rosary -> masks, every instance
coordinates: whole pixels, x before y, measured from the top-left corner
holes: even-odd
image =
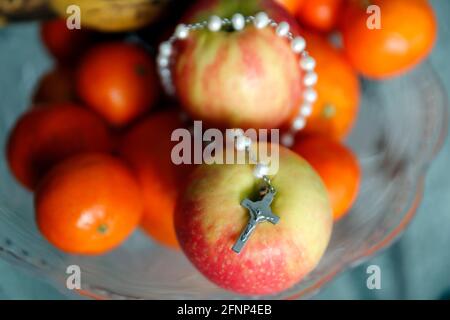
[[[252,201],[248,199],[244,199],[240,204],[249,211],[250,217],[249,221],[247,225],[232,248],[233,251],[237,253],[241,253],[240,252],[254,230],[257,224],[266,221],[270,222],[273,224],[277,224],[280,218],[271,211],[271,204],[277,191],[270,185],[270,180],[268,180],[267,190],[263,191],[263,196],[261,200],[257,201]],[[264,177],[268,179],[267,176]]]
[[[253,16],[246,17],[239,13],[234,14],[231,19],[212,16],[206,21],[190,24],[179,24],[176,28],[174,34],[166,41],[161,43],[157,59],[158,71],[165,91],[170,95],[176,95],[170,68],[173,45],[177,40],[185,40],[192,31],[207,29],[211,32],[218,32],[223,28],[231,27],[236,31],[241,31],[248,25],[252,25],[258,29],[269,27],[273,28],[278,36],[287,39],[290,43],[291,48],[294,53],[300,55],[299,66],[304,73],[303,80],[304,90],[302,102],[297,116],[292,122],[289,131],[281,136],[281,143],[287,147],[292,147],[296,133],[305,127],[307,117],[311,115],[313,103],[317,100],[317,93],[313,88],[317,81],[317,75],[314,71],[316,61],[305,51],[306,41],[302,36],[294,36],[290,29],[290,25],[284,21],[279,23],[269,18],[265,12],[261,12]],[[259,200],[253,201],[247,198],[239,204],[247,210],[250,216],[247,224],[231,249],[236,253],[240,253],[258,224],[266,221],[276,225],[281,218],[272,212],[271,205],[274,200],[276,192],[269,177],[269,165],[257,161],[253,173],[256,179],[262,179],[265,185],[261,191]],[[236,150],[245,151],[254,158],[251,152],[252,139],[244,135],[243,129],[234,129],[233,132]]]

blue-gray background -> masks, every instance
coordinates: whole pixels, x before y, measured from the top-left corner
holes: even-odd
[[[447,139],[442,150],[431,167],[427,178],[424,198],[415,218],[401,238],[391,247],[362,265],[342,274],[324,288],[315,298],[322,299],[438,299],[443,298],[450,299],[450,139]],[[50,285],[0,260],[0,299],[61,299],[78,297],[67,293],[60,293]],[[435,9],[439,24],[438,42],[431,56],[431,61],[440,75],[448,92],[450,92],[450,0],[433,0],[431,2]],[[17,54],[25,59],[42,59],[42,70],[48,69],[51,64],[39,42],[36,25],[29,24],[0,29],[0,42],[7,37],[20,37],[28,47]],[[381,290],[369,290],[366,286],[366,267],[376,263],[381,269]],[[0,66],[1,78],[6,78],[8,60],[12,58],[11,52],[0,52]],[[0,85],[0,92],[7,92],[4,81]],[[24,102],[28,101],[26,96]]]

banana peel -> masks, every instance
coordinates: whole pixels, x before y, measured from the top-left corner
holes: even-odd
[[[121,32],[135,30],[143,27],[156,20],[170,1],[170,0],[76,0],[50,0],[50,5],[55,12],[62,17],[68,17],[67,8],[72,5],[79,6],[81,15],[80,17],[81,25],[92,29],[104,32]]]

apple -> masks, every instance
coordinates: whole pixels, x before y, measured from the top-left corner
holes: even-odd
[[[298,64],[299,57],[292,52],[289,41],[276,35],[273,28],[256,29],[253,25],[249,25],[241,31],[226,30],[211,32],[207,30],[191,32],[188,39],[180,42],[177,58],[173,68],[174,84],[179,98],[186,111],[193,119],[201,119],[209,125],[219,127],[268,128],[279,127],[297,108],[301,101],[302,90],[301,85],[302,73]],[[207,20],[211,15],[231,18],[236,12],[247,16],[264,11],[273,19],[280,22],[285,20],[290,24],[292,33],[298,33],[298,27],[286,11],[272,1],[207,0],[197,2],[188,12],[182,21],[188,23]]]
[[[257,180],[253,175],[253,167],[249,164],[234,165],[204,164],[197,167],[192,173],[183,196],[179,201],[175,213],[175,229],[180,246],[194,266],[205,276],[220,287],[245,295],[261,295],[278,293],[294,285],[315,268],[324,253],[330,238],[333,223],[331,209],[325,188],[319,176],[305,160],[288,149],[280,146],[279,155],[279,169],[272,179],[272,183],[277,192],[271,206],[272,210],[280,219],[276,225],[266,222],[259,223],[240,253],[236,253],[231,249],[247,224],[250,214],[240,204],[243,199],[252,197],[256,191]]]

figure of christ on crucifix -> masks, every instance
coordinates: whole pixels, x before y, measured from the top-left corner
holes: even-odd
[[[271,204],[274,198],[275,194],[274,190],[270,189],[264,195],[262,199],[258,201],[251,201],[249,198],[245,199],[241,202],[241,206],[242,206],[248,210],[250,214],[250,218],[244,230],[243,230],[235,244],[233,245],[232,250],[237,253],[240,253],[243,247],[256,227],[259,223],[267,221],[273,224],[277,224],[280,218],[271,211]]]

